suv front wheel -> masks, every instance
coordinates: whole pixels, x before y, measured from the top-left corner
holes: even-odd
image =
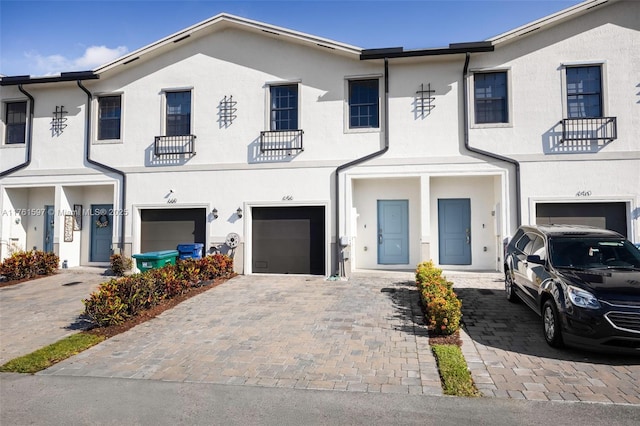
[[[559,348],[563,346],[563,342],[561,332],[561,325],[556,305],[552,299],[547,299],[544,304],[542,309],[543,327],[543,331],[546,342],[553,347]]]
[[[509,270],[505,268],[505,292],[507,300],[514,303],[518,301],[518,296],[515,294],[513,280],[512,276]]]

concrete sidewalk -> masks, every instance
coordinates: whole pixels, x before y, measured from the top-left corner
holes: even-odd
[[[95,290],[101,282],[107,281],[110,277],[104,276],[105,268],[86,267],[61,269],[54,275],[0,288],[0,365],[12,359],[32,352],[42,347],[55,342],[84,328],[87,325],[77,320],[84,309],[83,300]]]
[[[378,274],[359,275],[348,281],[328,281],[321,277],[289,276],[239,276],[222,285],[190,299],[158,317],[56,365],[38,374],[129,378],[309,389],[326,389],[367,392],[442,395],[440,380],[422,321],[416,287],[411,272],[382,277]]]

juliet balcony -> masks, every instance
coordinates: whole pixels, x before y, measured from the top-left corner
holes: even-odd
[[[261,153],[278,151],[290,154],[295,154],[304,150],[303,143],[303,135],[304,131],[300,129],[294,130],[260,131],[260,149]]]
[[[617,121],[616,117],[594,117],[590,118],[569,118],[561,120],[562,128],[562,136],[561,143],[570,142],[598,141],[607,143],[617,139]]]
[[[195,155],[195,143],[196,135],[177,135],[175,136],[156,136],[154,143],[154,155],[157,157],[182,155],[191,156]]]

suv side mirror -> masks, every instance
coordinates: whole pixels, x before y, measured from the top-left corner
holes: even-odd
[[[527,262],[535,264],[543,265],[545,264],[545,260],[541,259],[539,255],[528,255],[526,259],[527,261]]]

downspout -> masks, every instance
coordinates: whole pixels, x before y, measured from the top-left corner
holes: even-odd
[[[93,96],[81,82],[80,80],[77,80],[78,87],[84,91],[87,95],[86,123],[85,150],[87,162],[93,165],[113,173],[120,175],[122,179],[121,198],[120,202],[121,210],[125,212],[126,188],[126,174],[122,171],[98,162],[90,158],[91,138],[91,105]],[[120,215],[120,239],[118,245],[123,255],[125,239],[125,214]]]
[[[336,275],[341,276],[340,259],[341,255],[340,240],[340,202],[339,189],[340,187],[339,176],[342,171],[365,162],[382,155],[388,151],[389,147],[389,88],[388,65],[388,58],[384,58],[384,112],[383,121],[384,129],[383,133],[384,145],[383,149],[341,165],[336,168],[335,177],[335,233],[335,238],[336,270]]]
[[[520,172],[520,165],[517,160],[476,148],[470,146],[469,137],[469,125],[468,102],[468,86],[467,82],[468,74],[468,67],[470,58],[470,54],[468,51],[466,54],[463,72],[463,110],[464,132],[464,145],[466,150],[483,156],[507,162],[515,166],[516,211],[517,216],[516,223],[518,227],[521,225],[521,205]]]
[[[0,177],[3,177],[28,166],[31,162],[32,142],[32,138],[34,110],[34,104],[35,102],[33,96],[23,89],[21,83],[18,87],[19,91],[28,97],[30,106],[29,111],[29,119],[27,131],[27,139],[26,143],[27,155],[25,162],[5,171],[0,172]]]

